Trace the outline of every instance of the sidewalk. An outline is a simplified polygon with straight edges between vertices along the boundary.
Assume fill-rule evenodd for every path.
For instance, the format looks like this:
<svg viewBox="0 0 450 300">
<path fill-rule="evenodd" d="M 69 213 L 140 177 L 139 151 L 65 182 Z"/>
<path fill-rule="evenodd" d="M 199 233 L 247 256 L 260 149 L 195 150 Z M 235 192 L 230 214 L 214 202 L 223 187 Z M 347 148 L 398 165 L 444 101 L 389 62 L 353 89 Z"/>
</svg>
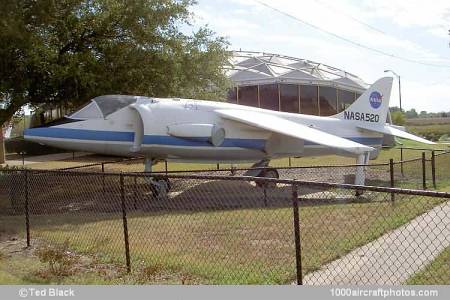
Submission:
<svg viewBox="0 0 450 300">
<path fill-rule="evenodd" d="M 9 166 L 17 166 L 28 165 L 38 163 L 68 159 L 72 158 L 73 156 L 78 157 L 89 155 L 89 153 L 83 152 L 79 152 L 71 153 L 73 152 L 69 152 L 65 153 L 61 153 L 44 155 L 25 157 L 24 162 L 20 159 L 12 160 L 7 160 L 5 164 L 2 164 L 2 166 L 8 165 Z"/>
<path fill-rule="evenodd" d="M 308 285 L 401 285 L 412 275 L 433 261 L 445 248 L 450 246 L 450 201 L 448 201 L 417 217 L 408 223 L 359 248 L 354 250 L 345 256 L 326 265 L 317 271 L 307 274 L 303 280 L 303 284 Z"/>
</svg>

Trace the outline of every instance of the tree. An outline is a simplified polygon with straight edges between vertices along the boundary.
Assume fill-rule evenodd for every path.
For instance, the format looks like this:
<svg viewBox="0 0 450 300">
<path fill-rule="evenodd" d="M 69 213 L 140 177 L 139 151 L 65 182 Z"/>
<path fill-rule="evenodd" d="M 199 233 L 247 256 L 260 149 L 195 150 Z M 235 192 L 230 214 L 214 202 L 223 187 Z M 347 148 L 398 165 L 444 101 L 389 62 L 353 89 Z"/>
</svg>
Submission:
<svg viewBox="0 0 450 300">
<path fill-rule="evenodd" d="M 196 2 L 192 0 L 57 0 L 18 0 L 12 1 L 0 0 L 0 124 L 6 123 L 24 104 L 37 105 L 44 104 L 53 105 L 62 104 L 76 106 L 102 94 L 132 94 L 164 97 L 171 96 L 217 99 L 224 96 L 228 81 L 222 70 L 228 59 L 227 42 L 224 38 L 218 37 L 205 26 L 190 34 L 186 34 L 191 16 L 189 9 Z"/>
<path fill-rule="evenodd" d="M 391 112 L 391 116 L 393 124 L 398 125 L 404 125 L 405 123 L 405 114 L 403 112 L 397 111 L 393 111 L 395 112 Z"/>
<path fill-rule="evenodd" d="M 427 111 L 420 111 L 419 116 L 420 118 L 424 118 L 428 117 L 428 115 Z"/>
<path fill-rule="evenodd" d="M 413 108 L 408 111 L 406 111 L 406 118 L 410 119 L 411 118 L 417 118 L 418 116 L 418 114 L 414 108 Z"/>
<path fill-rule="evenodd" d="M 401 111 L 399 107 L 397 106 L 393 106 L 389 108 L 390 112 L 400 112 Z"/>
</svg>

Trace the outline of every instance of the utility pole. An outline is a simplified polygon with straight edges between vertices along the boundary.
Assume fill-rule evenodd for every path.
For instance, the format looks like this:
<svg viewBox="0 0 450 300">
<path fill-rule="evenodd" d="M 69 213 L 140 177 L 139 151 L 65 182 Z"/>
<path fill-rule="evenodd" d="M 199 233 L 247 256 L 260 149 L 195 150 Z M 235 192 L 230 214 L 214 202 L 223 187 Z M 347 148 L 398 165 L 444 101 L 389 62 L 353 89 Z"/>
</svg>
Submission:
<svg viewBox="0 0 450 300">
<path fill-rule="evenodd" d="M 389 72 L 396 76 L 398 80 L 399 94 L 399 104 L 400 112 L 403 112 L 402 107 L 401 89 L 401 80 L 400 75 L 399 75 L 395 72 L 392 70 L 384 70 L 385 74 L 387 72 Z"/>
</svg>

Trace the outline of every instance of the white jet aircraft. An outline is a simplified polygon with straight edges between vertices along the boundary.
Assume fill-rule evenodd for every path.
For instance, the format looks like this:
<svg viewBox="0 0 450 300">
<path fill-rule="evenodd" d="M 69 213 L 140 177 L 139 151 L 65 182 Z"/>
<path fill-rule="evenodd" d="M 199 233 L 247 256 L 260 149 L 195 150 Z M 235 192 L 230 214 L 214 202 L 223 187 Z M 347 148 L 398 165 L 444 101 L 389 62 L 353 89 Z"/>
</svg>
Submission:
<svg viewBox="0 0 450 300">
<path fill-rule="evenodd" d="M 78 111 L 58 122 L 54 122 L 40 127 L 28 129 L 24 133 L 25 139 L 52 146 L 72 150 L 122 156 L 146 156 L 145 171 L 150 172 L 151 166 L 155 161 L 167 159 L 181 160 L 193 162 L 257 162 L 254 166 L 267 167 L 269 161 L 274 158 L 296 156 L 314 156 L 335 154 L 355 157 L 358 165 L 366 164 L 369 158 L 375 158 L 380 150 L 384 133 L 425 143 L 433 143 L 388 125 L 386 121 L 393 78 L 387 77 L 378 80 L 344 111 L 334 116 L 324 117 L 274 111 L 228 103 L 174 98 L 165 99 L 136 96 L 111 95 L 96 97 L 88 104 Z M 258 169 L 247 174 L 254 176 L 269 177 L 278 177 L 278 172 L 274 169 Z M 355 184 L 364 184 L 364 168 L 356 168 Z"/>
</svg>

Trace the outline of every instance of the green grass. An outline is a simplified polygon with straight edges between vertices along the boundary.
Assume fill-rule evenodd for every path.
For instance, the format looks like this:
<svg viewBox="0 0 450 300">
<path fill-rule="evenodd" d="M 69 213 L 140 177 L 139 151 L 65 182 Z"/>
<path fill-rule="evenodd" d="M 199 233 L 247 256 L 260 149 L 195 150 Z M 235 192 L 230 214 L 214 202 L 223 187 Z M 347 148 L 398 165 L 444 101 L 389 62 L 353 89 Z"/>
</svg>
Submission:
<svg viewBox="0 0 450 300">
<path fill-rule="evenodd" d="M 407 284 L 416 285 L 448 285 L 450 282 L 450 247 L 448 247 L 443 251 L 442 251 L 438 257 L 424 269 L 413 276 L 407 281 Z"/>
<path fill-rule="evenodd" d="M 407 127 L 408 131 L 414 134 L 419 135 L 431 140 L 436 141 L 443 135 L 448 134 L 446 135 L 450 134 L 450 124 L 431 124 L 429 125 L 408 125 Z"/>
<path fill-rule="evenodd" d="M 228 284 L 232 283 L 285 284 L 295 280 L 295 252 L 293 240 L 291 208 L 261 208 L 218 211 L 164 214 L 144 212 L 130 212 L 128 221 L 131 255 L 134 270 L 131 275 L 108 279 L 91 272 L 65 278 L 60 282 L 68 284 L 90 284 L 139 283 L 139 270 L 146 266 L 161 266 L 163 272 L 148 282 L 153 283 L 180 283 L 186 278 L 190 278 L 190 283 L 205 283 Z M 386 202 L 353 203 L 349 204 L 306 206 L 300 208 L 303 269 L 305 273 L 313 271 L 356 248 L 373 240 L 385 233 L 406 223 L 418 215 L 441 203 L 441 199 L 399 196 L 394 204 Z M 67 239 L 75 252 L 90 254 L 95 253 L 101 262 L 124 265 L 123 230 L 120 213 L 98 215 L 73 213 L 65 215 L 51 215 L 31 216 L 32 238 L 54 243 L 62 243 Z M 0 283 L 39 283 L 40 278 L 28 277 L 19 270 L 26 269 L 20 260 L 5 266 L 5 262 L 0 262 Z M 293 159 L 293 164 L 337 164 L 354 163 L 354 160 L 335 156 Z M 24 221 L 22 216 L 0 217 L 1 231 L 9 232 L 18 231 L 23 236 Z M 438 177 L 438 189 L 450 191 L 450 178 L 446 175 L 448 171 L 444 168 L 439 171 L 442 177 Z M 376 162 L 385 162 L 389 157 L 399 158 L 399 150 L 394 148 L 382 151 Z M 215 165 L 169 164 L 169 170 L 203 167 L 215 169 Z M 417 157 L 420 151 L 404 151 L 405 159 Z M 411 165 L 404 171 L 417 175 L 421 168 Z M 288 159 L 272 160 L 273 165 L 287 166 Z M 143 167 L 139 164 L 130 164 L 124 171 Z M 25 262 L 36 269 L 43 267 L 34 261 Z M 410 142 L 405 142 L 405 147 L 423 146 Z M 447 158 L 438 165 L 449 165 Z M 160 163 L 156 168 L 163 169 L 164 165 Z M 380 201 L 383 195 L 373 196 Z M 416 184 L 407 181 L 404 186 Z M 50 280 L 43 283 L 56 283 Z"/>
<path fill-rule="evenodd" d="M 72 274 L 65 276 L 53 276 L 48 274 L 46 265 L 40 262 L 36 256 L 22 257 L 24 256 L 15 256 L 0 263 L 0 285 L 12 285 L 35 284 L 70 284 L 87 285 L 85 284 L 98 285 L 125 284 L 134 284 L 138 283 L 137 278 L 134 278 L 132 275 L 122 274 L 112 277 L 107 276 L 99 270 L 89 270 Z"/>
<path fill-rule="evenodd" d="M 235 284 L 287 284 L 295 279 L 295 253 L 292 228 L 292 208 L 277 208 L 275 209 L 246 209 L 226 211 L 164 214 L 138 213 L 129 214 L 128 225 L 130 236 L 130 245 L 133 269 L 142 264 L 152 266 L 157 265 L 162 266 L 164 272 L 171 274 L 174 282 L 180 283 L 182 277 L 194 278 L 194 283 Z M 388 202 L 359 203 L 300 207 L 302 246 L 303 272 L 308 273 L 362 245 L 405 223 L 441 202 L 441 199 L 429 199 L 414 197 L 400 199 L 393 205 Z M 75 251 L 82 253 L 96 253 L 101 260 L 120 264 L 124 264 L 123 230 L 120 215 L 87 216 L 73 214 L 62 216 L 41 216 L 32 218 L 32 238 L 61 243 L 67 240 Z M 11 220 L 7 221 L 3 219 L 0 224 L 4 227 L 20 224 L 20 220 Z"/>
</svg>

